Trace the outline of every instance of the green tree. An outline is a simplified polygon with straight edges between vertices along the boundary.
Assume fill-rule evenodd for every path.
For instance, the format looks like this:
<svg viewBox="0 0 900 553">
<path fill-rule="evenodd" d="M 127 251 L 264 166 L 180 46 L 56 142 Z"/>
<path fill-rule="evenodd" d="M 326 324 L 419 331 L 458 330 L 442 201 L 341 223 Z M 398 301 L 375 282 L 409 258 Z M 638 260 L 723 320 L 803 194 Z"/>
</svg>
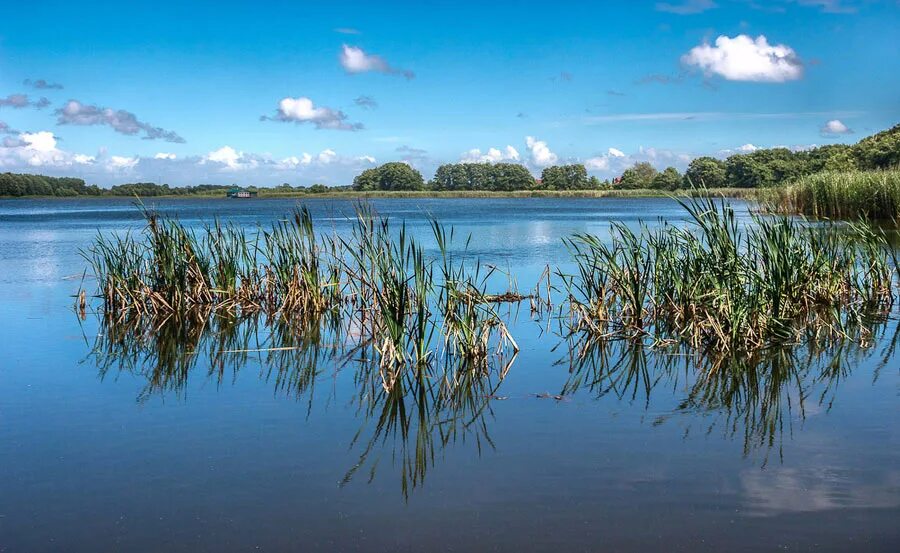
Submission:
<svg viewBox="0 0 900 553">
<path fill-rule="evenodd" d="M 868 169 L 897 168 L 900 164 L 900 125 L 895 125 L 894 127 L 863 139 L 852 148 L 860 169 Z"/>
<path fill-rule="evenodd" d="M 704 156 L 693 159 L 687 169 L 684 176 L 684 186 L 687 188 L 695 187 L 720 188 L 725 186 L 727 177 L 725 163 L 713 157 Z"/>
<path fill-rule="evenodd" d="M 772 149 L 760 149 L 748 154 L 739 154 L 733 155 L 726 159 L 726 180 L 729 186 L 744 188 L 751 188 L 770 187 L 783 184 L 805 173 L 803 156 L 799 156 L 785 148 L 774 148 Z"/>
<path fill-rule="evenodd" d="M 491 190 L 500 191 L 504 191 L 525 190 L 533 188 L 535 184 L 534 178 L 528 170 L 523 165 L 510 163 L 497 163 L 491 167 L 492 182 L 491 183 Z"/>
<path fill-rule="evenodd" d="M 542 184 L 542 188 L 552 190 L 566 190 L 585 189 L 589 188 L 590 184 L 585 167 L 581 163 L 561 166 L 553 166 L 543 169 L 541 178 Z"/>
<path fill-rule="evenodd" d="M 652 187 L 652 183 L 658 172 L 649 162 L 639 162 L 632 167 L 624 171 L 619 182 L 618 187 L 622 189 L 648 189 Z"/>
<path fill-rule="evenodd" d="M 420 190 L 424 188 L 424 180 L 420 172 L 405 163 L 399 162 L 388 162 L 375 169 L 378 171 L 378 188 L 381 190 Z"/>
<path fill-rule="evenodd" d="M 660 190 L 674 191 L 681 186 L 683 178 L 677 169 L 673 167 L 667 167 L 665 170 L 656 174 L 651 183 L 652 188 Z"/>
<path fill-rule="evenodd" d="M 353 189 L 359 191 L 371 191 L 379 189 L 379 168 L 371 168 L 365 170 L 354 178 L 353 183 Z"/>
</svg>

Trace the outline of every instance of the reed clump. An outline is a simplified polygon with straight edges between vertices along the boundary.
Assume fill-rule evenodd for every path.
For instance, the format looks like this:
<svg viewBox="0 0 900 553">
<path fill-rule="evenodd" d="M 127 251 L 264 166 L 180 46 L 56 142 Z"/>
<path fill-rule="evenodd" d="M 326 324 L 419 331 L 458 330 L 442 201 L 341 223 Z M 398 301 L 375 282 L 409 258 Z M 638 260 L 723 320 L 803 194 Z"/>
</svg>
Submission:
<svg viewBox="0 0 900 553">
<path fill-rule="evenodd" d="M 146 316 L 157 323 L 173 318 L 204 322 L 217 313 L 239 318 L 262 313 L 271 321 L 287 321 L 300 328 L 327 315 L 338 317 L 356 342 L 352 349 L 377 358 L 384 389 L 391 389 L 407 370 L 429 377 L 441 342 L 435 338 L 442 334 L 445 355 L 466 359 L 470 366 L 486 370 L 493 357 L 518 348 L 492 303 L 525 299 L 515 294 L 488 295 L 487 278 L 476 261 L 474 272 L 447 249 L 453 233 L 436 223 L 432 226 L 441 249 L 438 258 L 426 256 L 424 245 L 407 232 L 405 224 L 396 227 L 365 205 L 359 205 L 350 235 L 318 235 L 309 211 L 300 207 L 288 218 L 250 234 L 239 226 L 216 223 L 193 230 L 176 220 L 145 209 L 146 224 L 141 235 L 99 236 L 84 254 L 94 270 L 103 317 L 114 321 Z"/>
<path fill-rule="evenodd" d="M 679 201 L 689 214 L 692 224 L 680 229 L 664 223 L 654 230 L 642 225 L 637 231 L 623 224 L 613 224 L 609 241 L 588 234 L 576 235 L 567 241 L 577 265 L 574 275 L 562 275 L 568 294 L 572 329 L 607 338 L 651 338 L 657 341 L 676 340 L 702 350 L 746 352 L 786 343 L 800 343 L 812 337 L 826 335 L 865 342 L 870 338 L 865 321 L 887 315 L 894 301 L 897 258 L 883 230 L 861 223 L 812 225 L 794 218 L 753 216 L 752 225 L 740 226 L 728 201 L 708 197 Z"/>
<path fill-rule="evenodd" d="M 772 210 L 779 213 L 800 214 L 816 218 L 852 220 L 862 218 L 873 220 L 890 221 L 900 219 L 900 168 L 889 170 L 865 171 L 822 172 L 802 177 L 786 187 L 774 190 L 769 193 L 768 202 Z"/>
<path fill-rule="evenodd" d="M 258 232 L 255 237 L 248 237 L 243 229 L 234 225 L 223 225 L 217 221 L 198 230 L 188 228 L 179 221 L 145 209 L 146 225 L 139 239 L 132 233 L 109 237 L 98 235 L 91 247 L 83 254 L 90 264 L 98 283 L 98 295 L 105 313 L 122 317 L 134 313 L 162 317 L 204 309 L 293 314 L 299 313 L 313 317 L 338 306 L 340 302 L 337 256 L 333 241 L 324 250 L 314 234 L 310 215 L 304 207 L 294 212 L 289 219 L 276 223 L 271 230 Z"/>
</svg>

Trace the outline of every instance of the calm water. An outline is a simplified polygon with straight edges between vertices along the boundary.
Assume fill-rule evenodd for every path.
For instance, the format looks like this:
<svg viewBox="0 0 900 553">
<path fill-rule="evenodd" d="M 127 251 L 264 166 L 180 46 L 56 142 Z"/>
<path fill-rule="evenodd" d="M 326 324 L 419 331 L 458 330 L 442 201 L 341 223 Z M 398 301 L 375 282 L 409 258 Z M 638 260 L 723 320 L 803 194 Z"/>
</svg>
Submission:
<svg viewBox="0 0 900 553">
<path fill-rule="evenodd" d="M 892 353 L 897 321 L 887 323 L 871 349 L 849 347 L 772 357 L 746 370 L 744 378 L 698 378 L 689 358 L 615 346 L 574 364 L 553 328 L 521 311 L 511 328 L 522 350 L 504 380 L 491 379 L 477 407 L 449 410 L 413 403 L 385 424 L 383 405 L 365 403 L 354 369 L 325 352 L 221 354 L 213 359 L 214 337 L 200 342 L 181 374 L 160 382 L 161 357 L 110 358 L 97 351 L 100 328 L 94 316 L 81 323 L 70 308 L 85 266 L 78 253 L 97 232 L 123 232 L 143 224 L 128 200 L 52 201 L 0 201 L 0 318 L 3 330 L 0 363 L 0 551 L 243 551 L 247 550 L 352 551 L 663 551 L 749 550 L 896 551 L 900 546 L 900 355 Z M 567 267 L 568 257 L 560 239 L 574 232 L 605 233 L 610 221 L 681 220 L 685 214 L 675 202 L 662 199 L 589 199 L 429 200 L 374 201 L 377 211 L 406 225 L 430 247 L 429 214 L 471 236 L 470 253 L 515 275 L 523 292 L 531 288 L 547 264 Z M 252 227 L 284 216 L 295 204 L 293 200 L 166 201 L 155 204 L 194 225 L 219 217 Z M 308 201 L 319 228 L 345 233 L 353 206 L 349 201 Z"/>
</svg>

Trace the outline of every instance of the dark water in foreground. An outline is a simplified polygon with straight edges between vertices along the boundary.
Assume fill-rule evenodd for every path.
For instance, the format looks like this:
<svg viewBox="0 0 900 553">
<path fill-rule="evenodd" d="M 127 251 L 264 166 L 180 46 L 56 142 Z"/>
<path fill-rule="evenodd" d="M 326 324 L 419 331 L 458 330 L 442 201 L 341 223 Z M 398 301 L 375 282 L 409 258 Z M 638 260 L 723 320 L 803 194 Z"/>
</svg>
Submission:
<svg viewBox="0 0 900 553">
<path fill-rule="evenodd" d="M 319 351 L 224 353 L 210 340 L 200 343 L 182 371 L 163 379 L 154 369 L 161 360 L 139 354 L 127 363 L 94 353 L 99 327 L 94 316 L 81 323 L 70 308 L 85 265 L 78 252 L 97 233 L 141 228 L 140 216 L 128 201 L 0 201 L 0 344 L 0 551 L 207 551 L 281 550 L 318 551 L 660 551 L 749 550 L 896 551 L 900 546 L 900 354 L 894 354 L 896 319 L 888 322 L 871 347 L 791 352 L 745 367 L 741 378 L 699 377 L 687 357 L 617 346 L 573 365 L 560 338 L 522 309 L 511 329 L 522 350 L 503 382 L 493 376 L 478 398 L 450 410 L 411 399 L 399 415 L 365 395 L 353 367 Z M 530 289 L 547 264 L 566 266 L 568 257 L 560 239 L 574 232 L 605 233 L 611 220 L 679 220 L 685 215 L 676 203 L 663 199 L 546 199 L 412 200 L 374 201 L 379 213 L 407 222 L 412 232 L 431 247 L 428 213 L 472 236 L 470 252 L 515 274 L 521 291 Z M 252 226 L 285 215 L 295 204 L 292 200 L 166 201 L 156 205 L 196 225 L 215 216 Z M 308 202 L 319 228 L 345 232 L 352 203 L 326 200 Z"/>
</svg>

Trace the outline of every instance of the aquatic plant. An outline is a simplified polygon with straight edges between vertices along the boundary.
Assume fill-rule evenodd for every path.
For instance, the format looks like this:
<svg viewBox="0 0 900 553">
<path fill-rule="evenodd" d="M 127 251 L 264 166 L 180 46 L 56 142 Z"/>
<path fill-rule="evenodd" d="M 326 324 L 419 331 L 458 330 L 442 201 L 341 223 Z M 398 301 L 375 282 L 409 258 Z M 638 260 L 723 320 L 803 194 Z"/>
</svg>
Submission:
<svg viewBox="0 0 900 553">
<path fill-rule="evenodd" d="M 841 226 L 808 224 L 794 218 L 753 216 L 752 224 L 741 228 L 728 201 L 703 197 L 679 201 L 689 214 L 691 225 L 680 229 L 664 223 L 654 230 L 642 225 L 637 232 L 622 224 L 613 224 L 608 242 L 594 235 L 579 234 L 567 240 L 578 270 L 573 275 L 562 274 L 568 297 L 568 315 L 574 330 L 587 329 L 599 336 L 678 340 L 700 349 L 752 351 L 780 343 L 797 343 L 822 333 L 867 341 L 866 327 L 858 322 L 873 317 L 884 317 L 894 302 L 896 256 L 884 233 L 862 223 Z"/>
<path fill-rule="evenodd" d="M 897 220 L 900 216 L 900 169 L 867 171 L 832 171 L 817 173 L 802 177 L 785 187 L 773 189 L 765 196 L 771 209 L 776 212 L 801 214 L 817 218 L 840 219 L 851 220 L 861 218 L 886 221 Z"/>
</svg>

